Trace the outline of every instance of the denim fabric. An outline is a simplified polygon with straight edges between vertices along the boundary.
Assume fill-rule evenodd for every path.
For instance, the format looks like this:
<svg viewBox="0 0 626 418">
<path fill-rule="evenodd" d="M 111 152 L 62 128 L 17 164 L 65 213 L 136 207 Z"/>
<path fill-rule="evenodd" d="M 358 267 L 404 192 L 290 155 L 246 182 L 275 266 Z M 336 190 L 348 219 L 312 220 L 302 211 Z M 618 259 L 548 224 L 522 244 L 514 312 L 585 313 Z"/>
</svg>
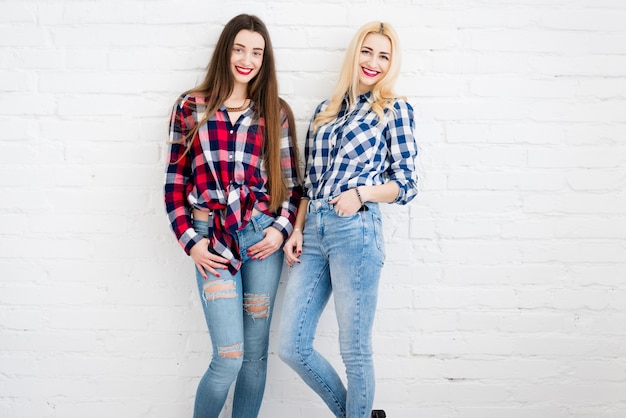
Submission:
<svg viewBox="0 0 626 418">
<path fill-rule="evenodd" d="M 265 388 L 269 334 L 271 315 L 282 269 L 283 253 L 280 249 L 263 260 L 252 260 L 247 254 L 247 249 L 265 237 L 263 230 L 273 224 L 274 218 L 261 213 L 251 219 L 248 225 L 236 234 L 243 264 L 240 270 L 233 276 L 228 270 L 219 270 L 219 278 L 207 272 L 208 278 L 204 279 L 196 268 L 196 278 L 213 350 L 211 363 L 199 383 L 197 390 L 194 409 L 194 418 L 218 418 L 232 384 L 236 380 L 233 402 L 232 418 L 257 418 Z M 194 221 L 194 228 L 199 235 L 207 235 L 209 223 L 201 221 Z"/>
<path fill-rule="evenodd" d="M 379 279 L 384 260 L 384 251 L 380 211 L 377 203 L 367 203 L 369 210 L 346 216 L 337 215 L 332 205 L 323 199 L 310 201 L 303 234 L 303 248 L 299 263 L 291 269 L 284 299 L 284 306 L 281 318 L 279 357 L 296 371 L 302 378 L 325 402 L 336 417 L 359 418 L 369 418 L 374 396 L 375 380 L 372 356 L 372 329 L 376 307 Z M 347 389 L 339 375 L 325 358 L 313 348 L 313 341 L 319 319 L 329 299 L 333 291 L 339 331 L 340 352 L 346 369 Z"/>
</svg>

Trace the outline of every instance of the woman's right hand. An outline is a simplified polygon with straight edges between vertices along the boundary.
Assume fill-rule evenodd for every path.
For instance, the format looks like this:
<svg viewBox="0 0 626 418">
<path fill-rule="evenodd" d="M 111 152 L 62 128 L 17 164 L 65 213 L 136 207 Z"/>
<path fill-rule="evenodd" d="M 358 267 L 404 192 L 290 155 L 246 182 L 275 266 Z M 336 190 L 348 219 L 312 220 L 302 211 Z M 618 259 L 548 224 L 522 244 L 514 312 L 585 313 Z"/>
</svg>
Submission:
<svg viewBox="0 0 626 418">
<path fill-rule="evenodd" d="M 207 276 L 207 271 L 220 278 L 219 272 L 215 269 L 226 269 L 229 262 L 229 260 L 213 253 L 208 250 L 209 242 L 207 238 L 203 238 L 191 248 L 190 255 L 199 271 L 206 280 Z"/>
<path fill-rule="evenodd" d="M 293 267 L 295 263 L 300 263 L 299 256 L 302 252 L 303 237 L 301 229 L 296 228 L 285 242 L 283 248 L 285 255 L 285 261 L 289 267 Z"/>
</svg>

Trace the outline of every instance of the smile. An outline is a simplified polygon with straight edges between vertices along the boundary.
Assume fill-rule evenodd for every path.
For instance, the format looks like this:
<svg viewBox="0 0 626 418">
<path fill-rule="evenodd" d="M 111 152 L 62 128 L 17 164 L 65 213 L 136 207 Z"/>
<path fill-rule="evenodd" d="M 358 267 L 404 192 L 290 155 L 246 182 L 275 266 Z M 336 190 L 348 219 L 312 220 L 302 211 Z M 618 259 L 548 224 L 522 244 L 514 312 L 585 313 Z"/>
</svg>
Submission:
<svg viewBox="0 0 626 418">
<path fill-rule="evenodd" d="M 243 75 L 248 75 L 254 70 L 251 68 L 247 68 L 243 67 L 235 66 L 236 71 L 240 74 Z"/>
<path fill-rule="evenodd" d="M 364 74 L 369 77 L 375 77 L 381 73 L 379 71 L 375 71 L 364 67 L 361 67 Z"/>
</svg>

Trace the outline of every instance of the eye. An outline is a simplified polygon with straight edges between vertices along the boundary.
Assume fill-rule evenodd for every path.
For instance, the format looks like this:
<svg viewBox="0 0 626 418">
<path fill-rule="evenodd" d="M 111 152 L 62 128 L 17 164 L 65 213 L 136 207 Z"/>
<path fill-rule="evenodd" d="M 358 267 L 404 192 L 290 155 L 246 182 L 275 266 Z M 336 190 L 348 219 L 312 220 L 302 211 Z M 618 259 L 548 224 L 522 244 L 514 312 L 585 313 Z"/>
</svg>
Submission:
<svg viewBox="0 0 626 418">
<path fill-rule="evenodd" d="M 388 61 L 390 60 L 390 57 L 386 55 L 381 55 L 381 57 L 379 57 L 383 60 Z"/>
<path fill-rule="evenodd" d="M 370 51 L 368 50 L 363 49 L 365 50 L 361 50 L 361 53 L 365 55 L 369 55 L 370 53 Z"/>
<path fill-rule="evenodd" d="M 254 51 L 254 55 L 258 57 L 259 57 L 263 55 L 262 52 L 256 51 L 255 53 Z"/>
</svg>

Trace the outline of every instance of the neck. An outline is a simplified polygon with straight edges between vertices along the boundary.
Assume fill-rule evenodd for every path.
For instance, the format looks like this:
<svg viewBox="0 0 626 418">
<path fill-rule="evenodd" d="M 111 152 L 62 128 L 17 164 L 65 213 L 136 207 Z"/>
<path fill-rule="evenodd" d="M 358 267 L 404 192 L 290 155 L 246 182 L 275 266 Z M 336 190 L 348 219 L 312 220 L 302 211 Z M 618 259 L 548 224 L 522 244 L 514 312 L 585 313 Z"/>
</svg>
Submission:
<svg viewBox="0 0 626 418">
<path fill-rule="evenodd" d="M 233 90 L 231 94 L 227 100 L 230 101 L 238 101 L 240 102 L 244 100 L 248 97 L 247 86 L 248 85 L 235 84 L 233 88 Z"/>
<path fill-rule="evenodd" d="M 368 87 L 359 86 L 357 89 L 357 95 L 361 95 L 369 92 L 373 89 Z"/>
</svg>

